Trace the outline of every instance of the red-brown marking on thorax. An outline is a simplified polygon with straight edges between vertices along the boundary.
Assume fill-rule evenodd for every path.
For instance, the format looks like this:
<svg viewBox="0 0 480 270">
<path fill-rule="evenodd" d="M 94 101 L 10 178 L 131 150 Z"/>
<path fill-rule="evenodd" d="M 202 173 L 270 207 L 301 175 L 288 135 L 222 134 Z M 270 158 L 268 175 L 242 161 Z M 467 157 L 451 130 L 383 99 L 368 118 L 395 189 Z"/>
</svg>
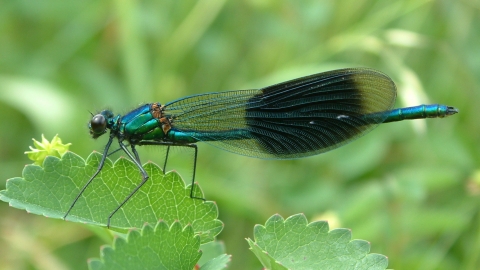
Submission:
<svg viewBox="0 0 480 270">
<path fill-rule="evenodd" d="M 158 104 L 160 103 L 153 103 L 151 106 L 151 113 L 154 118 L 158 120 L 159 124 L 163 131 L 165 135 L 166 135 L 171 128 L 171 124 L 168 118 L 165 117 L 163 113 L 164 107 L 165 106 Z"/>
</svg>

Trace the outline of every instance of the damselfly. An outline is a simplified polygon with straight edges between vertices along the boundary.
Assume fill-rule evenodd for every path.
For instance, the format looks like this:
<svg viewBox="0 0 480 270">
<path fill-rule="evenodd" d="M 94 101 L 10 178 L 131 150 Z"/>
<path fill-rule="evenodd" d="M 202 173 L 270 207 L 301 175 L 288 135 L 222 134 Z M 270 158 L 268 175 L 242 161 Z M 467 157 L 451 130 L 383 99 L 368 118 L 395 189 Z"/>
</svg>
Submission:
<svg viewBox="0 0 480 270">
<path fill-rule="evenodd" d="M 143 145 L 159 145 L 167 147 L 167 154 L 164 165 L 164 170 L 167 162 L 170 147 L 187 147 L 194 150 L 193 174 L 190 195 L 193 199 L 197 154 L 197 142 L 202 141 L 237 154 L 264 159 L 291 159 L 316 155 L 337 148 L 358 138 L 373 129 L 379 124 L 410 119 L 433 118 L 442 118 L 459 112 L 456 108 L 438 104 L 392 109 L 396 96 L 396 87 L 393 81 L 383 73 L 365 68 L 350 68 L 330 71 L 296 79 L 259 89 L 209 93 L 190 96 L 165 104 L 157 103 L 145 104 L 124 115 L 115 115 L 109 110 L 105 110 L 93 116 L 89 124 L 90 133 L 94 139 L 110 131 L 109 138 L 96 172 L 79 192 L 63 218 L 66 218 L 81 195 L 102 169 L 114 139 L 117 139 L 119 146 L 141 171 L 142 180 L 108 217 L 107 226 L 110 226 L 110 219 L 141 187 L 150 178 L 143 168 L 136 147 Z"/>
</svg>

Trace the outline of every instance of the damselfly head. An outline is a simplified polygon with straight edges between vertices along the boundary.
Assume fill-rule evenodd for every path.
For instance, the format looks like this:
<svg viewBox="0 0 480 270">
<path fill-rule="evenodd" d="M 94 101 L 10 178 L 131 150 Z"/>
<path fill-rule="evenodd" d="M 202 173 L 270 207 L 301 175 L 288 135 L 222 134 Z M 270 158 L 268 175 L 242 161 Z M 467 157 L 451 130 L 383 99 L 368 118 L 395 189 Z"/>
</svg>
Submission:
<svg viewBox="0 0 480 270">
<path fill-rule="evenodd" d="M 110 110 L 105 110 L 95 115 L 94 114 L 88 126 L 90 131 L 90 133 L 94 139 L 95 139 L 104 134 L 105 133 L 108 126 L 108 122 L 113 118 L 113 114 Z"/>
</svg>

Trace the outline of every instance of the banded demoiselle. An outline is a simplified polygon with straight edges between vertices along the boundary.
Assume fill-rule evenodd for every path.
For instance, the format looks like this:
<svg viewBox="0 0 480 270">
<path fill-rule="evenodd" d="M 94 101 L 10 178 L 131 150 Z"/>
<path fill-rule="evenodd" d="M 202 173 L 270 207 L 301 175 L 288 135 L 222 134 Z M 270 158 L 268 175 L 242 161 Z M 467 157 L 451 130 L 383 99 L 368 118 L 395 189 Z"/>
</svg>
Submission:
<svg viewBox="0 0 480 270">
<path fill-rule="evenodd" d="M 110 131 L 109 138 L 96 172 L 79 192 L 64 217 L 66 218 L 83 192 L 102 169 L 112 143 L 116 137 L 120 147 L 135 164 L 141 173 L 143 179 L 134 190 L 109 215 L 107 224 L 109 228 L 111 218 L 141 187 L 150 178 L 143 168 L 136 147 L 143 145 L 159 145 L 168 147 L 164 167 L 165 168 L 170 147 L 188 147 L 194 150 L 193 174 L 190 195 L 193 199 L 193 193 L 197 155 L 197 142 L 201 141 L 237 154 L 264 159 L 292 159 L 320 154 L 344 145 L 360 137 L 374 128 L 379 124 L 410 119 L 435 118 L 442 118 L 459 112 L 456 108 L 437 104 L 393 109 L 396 97 L 396 86 L 388 76 L 375 70 L 364 68 L 350 68 L 325 72 L 288 81 L 259 89 L 231 91 L 201 94 L 185 97 L 166 104 L 156 103 L 145 104 L 123 115 L 115 115 L 109 110 L 105 110 L 93 116 L 89 124 L 90 134 L 95 139 Z"/>
</svg>

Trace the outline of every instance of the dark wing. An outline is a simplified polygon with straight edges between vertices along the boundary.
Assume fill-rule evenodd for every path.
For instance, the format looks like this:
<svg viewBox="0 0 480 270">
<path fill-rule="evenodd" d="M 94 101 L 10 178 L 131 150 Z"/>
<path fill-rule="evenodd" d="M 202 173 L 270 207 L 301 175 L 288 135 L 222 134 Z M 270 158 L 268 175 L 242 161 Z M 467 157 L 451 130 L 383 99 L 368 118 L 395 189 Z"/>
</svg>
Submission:
<svg viewBox="0 0 480 270">
<path fill-rule="evenodd" d="M 172 118 L 172 128 L 195 138 L 231 152 L 252 157 L 272 159 L 289 159 L 314 155 L 334 149 L 356 139 L 371 130 L 383 121 L 387 115 L 386 112 L 393 107 L 396 95 L 396 87 L 392 80 L 384 74 L 370 69 L 359 68 L 330 71 L 288 81 L 257 90 L 229 91 L 191 96 L 166 104 L 165 114 Z"/>
</svg>

